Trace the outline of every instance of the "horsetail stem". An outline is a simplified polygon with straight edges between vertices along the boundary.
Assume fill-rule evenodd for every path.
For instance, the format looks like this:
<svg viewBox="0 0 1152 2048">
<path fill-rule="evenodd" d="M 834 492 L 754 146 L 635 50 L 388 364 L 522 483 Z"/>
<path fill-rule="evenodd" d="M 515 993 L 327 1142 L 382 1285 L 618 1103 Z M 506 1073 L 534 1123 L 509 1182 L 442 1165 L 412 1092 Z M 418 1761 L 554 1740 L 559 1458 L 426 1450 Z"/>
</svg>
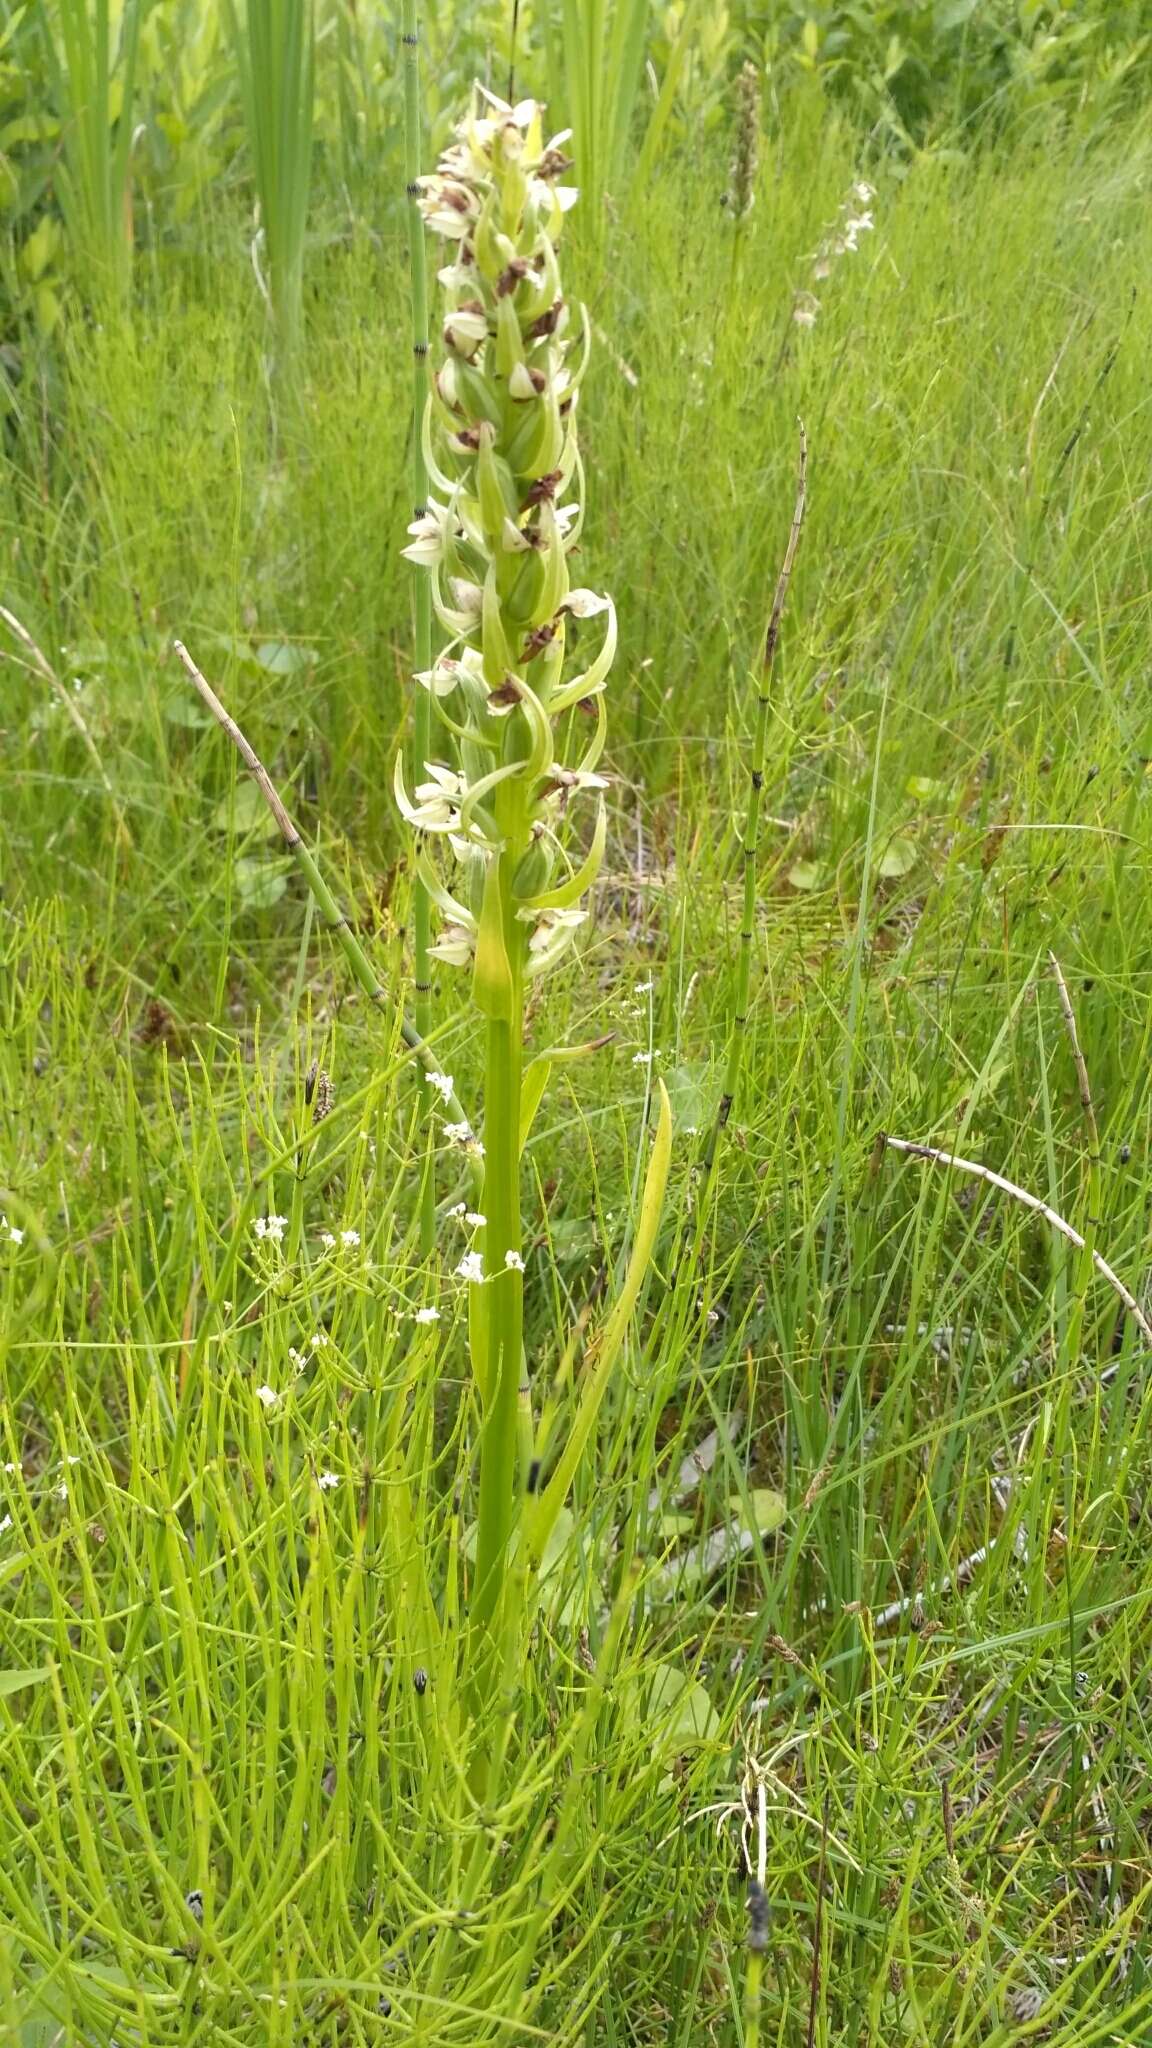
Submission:
<svg viewBox="0 0 1152 2048">
<path fill-rule="evenodd" d="M 419 50 L 419 18 L 417 0 L 404 0 L 402 19 L 404 62 L 405 152 L 412 339 L 412 416 L 410 426 L 410 476 L 413 521 L 420 521 L 426 512 L 427 481 L 422 428 L 427 391 L 428 313 L 426 254 L 418 202 L 421 143 Z M 426 1040 L 431 1024 L 431 904 L 426 881 L 418 871 L 412 879 L 412 897 L 415 1030 Z M 432 651 L 431 593 L 426 576 L 413 576 L 413 649 L 417 671 L 430 667 Z M 420 1205 L 420 1247 L 427 1258 L 435 1243 L 435 1188 L 430 1159 L 422 1179 Z M 413 761 L 418 772 L 429 751 L 430 712 L 427 694 L 421 690 L 416 693 L 413 720 Z"/>
</svg>

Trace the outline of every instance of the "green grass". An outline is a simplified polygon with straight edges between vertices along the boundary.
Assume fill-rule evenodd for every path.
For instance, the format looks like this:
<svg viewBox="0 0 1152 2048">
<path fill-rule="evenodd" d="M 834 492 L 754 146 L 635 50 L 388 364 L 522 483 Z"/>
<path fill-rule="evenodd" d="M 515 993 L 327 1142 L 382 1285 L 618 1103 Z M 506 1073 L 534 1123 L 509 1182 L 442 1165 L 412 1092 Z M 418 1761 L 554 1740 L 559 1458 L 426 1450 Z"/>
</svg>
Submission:
<svg viewBox="0 0 1152 2048">
<path fill-rule="evenodd" d="M 1148 1266 L 1150 1127 L 1148 391 L 1148 134 L 1117 131 L 1090 150 L 1048 133 L 983 162 L 874 172 L 876 231 L 827 283 L 815 328 L 788 331 L 793 292 L 860 164 L 847 131 L 799 106 L 765 157 L 732 302 L 725 155 L 668 167 L 586 261 L 598 329 L 581 435 L 591 476 L 586 578 L 620 605 L 610 846 L 588 939 L 530 1018 L 534 1047 L 616 1033 L 610 1049 L 564 1072 L 534 1128 L 525 1179 L 528 1338 L 538 1387 L 550 1386 L 571 1320 L 626 1258 L 644 1166 L 649 1049 L 677 1110 L 672 1196 L 651 1282 L 549 1572 L 522 1688 L 507 1801 L 475 1820 L 461 1794 L 456 1652 L 476 1476 L 453 1221 L 422 1262 L 416 1206 L 429 1117 L 397 1030 L 353 990 L 166 649 L 178 634 L 222 690 L 323 851 L 384 976 L 403 992 L 408 893 L 387 789 L 404 718 L 407 347 L 400 200 L 370 238 L 332 217 L 309 271 L 307 373 L 289 450 L 274 445 L 260 366 L 262 323 L 235 217 L 143 264 L 131 326 L 70 324 L 44 363 L 26 362 L 0 497 L 3 600 L 45 649 L 61 685 L 6 662 L 0 704 L 0 1209 L 25 1236 L 0 1245 L 4 1530 L 0 1537 L 0 2040 L 16 2043 L 743 2043 L 746 1916 L 737 1806 L 746 1769 L 767 1773 L 767 1887 L 773 1906 L 761 2043 L 1140 2043 L 1150 2037 L 1149 1384 L 1117 1305 L 1033 1218 L 928 1166 L 875 1157 L 882 1130 L 984 1159 L 1085 1225 L 1090 1150 L 1047 951 L 1069 978 L 1102 1134 L 1100 1249 L 1139 1293 Z M 810 437 L 809 511 L 781 646 L 768 751 L 752 1005 L 737 1103 L 704 1214 L 692 1166 L 722 1083 L 742 909 L 739 852 L 758 645 L 793 505 L 797 411 Z M 754 1487 L 784 1494 L 785 1523 L 709 1576 L 667 1570 Z M 480 1067 L 447 971 L 436 993 L 436 1050 L 468 1101 Z M 725 1424 L 731 1444 L 678 1504 L 681 1459 Z M 333 1076 L 335 1109 L 314 1126 L 304 1080 L 315 1059 Z M 468 1192 L 447 1155 L 436 1176 L 442 1212 Z M 279 1246 L 253 1234 L 266 1214 L 287 1218 Z M 918 1627 L 883 1609 L 919 1593 Z"/>
</svg>

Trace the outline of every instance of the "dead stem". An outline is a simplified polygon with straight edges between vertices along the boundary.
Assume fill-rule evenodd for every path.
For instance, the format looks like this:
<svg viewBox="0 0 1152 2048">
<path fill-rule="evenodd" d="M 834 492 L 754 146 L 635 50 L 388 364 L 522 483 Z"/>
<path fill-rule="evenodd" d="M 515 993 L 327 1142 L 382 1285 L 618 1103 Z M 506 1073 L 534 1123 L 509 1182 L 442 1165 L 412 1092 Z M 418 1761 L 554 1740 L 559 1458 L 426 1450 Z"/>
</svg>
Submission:
<svg viewBox="0 0 1152 2048">
<path fill-rule="evenodd" d="M 1085 1239 L 1070 1223 L 1040 1198 L 984 1165 L 950 1153 L 941 1148 L 882 1134 L 881 1142 L 887 1149 L 935 1163 L 976 1178 L 1006 1194 L 1032 1212 L 1039 1215 L 1071 1244 L 1081 1251 L 1085 1248 Z M 1147 1344 L 1152 1350 L 1152 1324 L 1136 1298 L 1099 1252 L 1093 1250 L 1092 1259 L 1096 1270 L 1115 1292 L 1134 1321 Z"/>
</svg>

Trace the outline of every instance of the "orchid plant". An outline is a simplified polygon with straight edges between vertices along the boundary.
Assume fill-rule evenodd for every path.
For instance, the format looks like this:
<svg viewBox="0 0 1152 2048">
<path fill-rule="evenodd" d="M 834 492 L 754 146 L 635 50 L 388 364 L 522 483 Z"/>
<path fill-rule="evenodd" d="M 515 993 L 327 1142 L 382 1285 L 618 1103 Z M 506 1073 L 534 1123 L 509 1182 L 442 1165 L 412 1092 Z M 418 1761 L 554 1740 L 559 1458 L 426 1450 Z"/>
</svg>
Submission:
<svg viewBox="0 0 1152 2048">
<path fill-rule="evenodd" d="M 603 1334 L 569 1445 L 544 1493 L 537 1493 L 545 1446 L 538 1442 L 523 1359 L 524 1254 L 520 1207 L 520 1159 L 528 1129 L 558 1051 L 523 1065 L 525 989 L 560 960 L 588 912 L 582 903 L 599 870 L 605 848 L 605 693 L 618 638 L 613 599 L 571 582 L 568 563 L 583 523 L 583 482 L 575 425 L 591 324 L 564 299 L 556 243 L 576 190 L 564 184 L 566 134 L 544 139 L 540 107 L 530 99 L 511 106 L 479 87 L 435 173 L 418 180 L 417 203 L 429 230 L 449 246 L 437 276 L 444 300 L 423 425 L 423 453 L 433 495 L 410 527 L 406 555 L 430 577 L 433 609 L 448 639 L 432 665 L 415 676 L 430 705 L 440 741 L 411 791 L 398 756 L 394 779 L 398 805 L 414 834 L 414 868 L 442 920 L 432 956 L 471 973 L 472 995 L 487 1032 L 483 1135 L 455 1124 L 452 1140 L 484 1158 L 475 1244 L 457 1270 L 470 1292 L 469 1339 L 481 1411 L 479 1506 L 472 1604 L 476 1711 L 490 1701 L 511 1622 L 508 1564 L 526 1498 L 533 1497 L 518 1555 L 538 1557 L 594 1418 L 586 1404 L 623 1336 Z M 595 638 L 590 658 L 574 645 L 587 621 Z M 666 1104 L 659 1193 L 667 1165 Z"/>
</svg>

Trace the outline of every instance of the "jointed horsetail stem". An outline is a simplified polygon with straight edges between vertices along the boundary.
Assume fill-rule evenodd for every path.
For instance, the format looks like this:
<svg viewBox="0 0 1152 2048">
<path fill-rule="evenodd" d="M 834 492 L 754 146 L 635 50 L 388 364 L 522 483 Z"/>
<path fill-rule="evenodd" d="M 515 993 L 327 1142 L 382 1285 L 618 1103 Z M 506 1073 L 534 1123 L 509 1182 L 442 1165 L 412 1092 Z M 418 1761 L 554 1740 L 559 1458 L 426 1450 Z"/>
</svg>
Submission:
<svg viewBox="0 0 1152 2048">
<path fill-rule="evenodd" d="M 427 496 L 427 476 L 423 448 L 422 425 L 427 392 L 428 322 L 427 262 L 423 225 L 418 207 L 421 146 L 418 7 L 415 0 L 404 0 L 402 20 L 404 65 L 405 157 L 412 335 L 412 418 L 410 424 L 410 476 L 413 519 L 424 516 Z M 415 1031 L 425 1040 L 431 1026 L 431 902 L 426 884 L 418 873 L 412 878 L 412 898 Z M 429 668 L 432 652 L 431 593 L 427 577 L 416 570 L 413 577 L 413 652 L 416 672 Z M 421 776 L 430 750 L 430 708 L 427 691 L 417 688 L 413 713 L 413 772 Z M 435 1241 L 435 1188 L 429 1160 L 421 1189 L 420 1244 L 427 1257 Z"/>
</svg>

